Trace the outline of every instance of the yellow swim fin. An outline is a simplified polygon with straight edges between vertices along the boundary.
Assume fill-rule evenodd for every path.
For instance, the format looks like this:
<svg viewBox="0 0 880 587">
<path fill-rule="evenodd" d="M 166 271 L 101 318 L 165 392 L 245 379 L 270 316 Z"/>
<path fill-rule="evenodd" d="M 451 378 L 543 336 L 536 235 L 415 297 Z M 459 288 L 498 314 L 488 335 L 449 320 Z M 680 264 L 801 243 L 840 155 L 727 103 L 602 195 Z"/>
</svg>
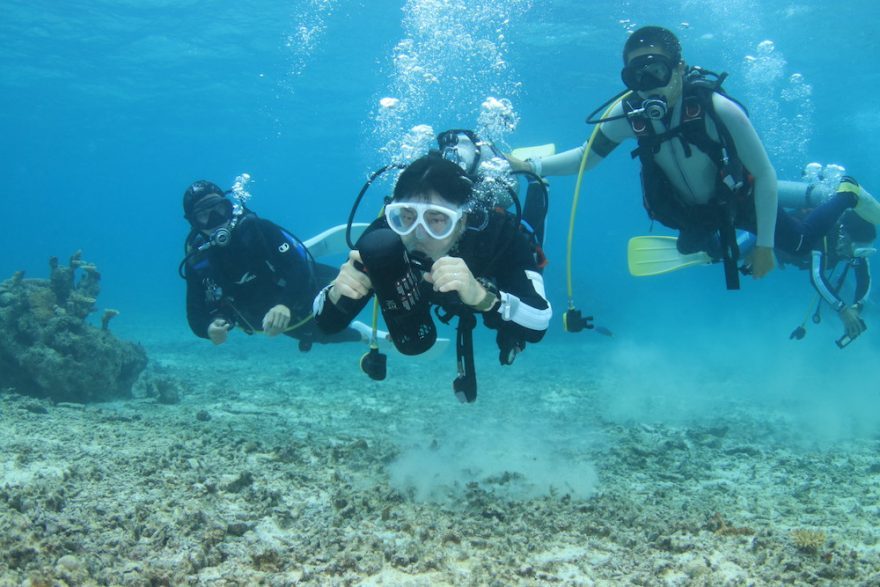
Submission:
<svg viewBox="0 0 880 587">
<path fill-rule="evenodd" d="M 703 251 L 691 254 L 682 254 L 678 252 L 676 244 L 678 238 L 666 236 L 642 236 L 630 238 L 628 245 L 628 266 L 630 274 L 637 277 L 658 275 L 695 265 L 708 264 L 712 262 L 711 257 Z"/>
<path fill-rule="evenodd" d="M 550 144 L 528 147 L 515 148 L 510 154 L 518 159 L 523 160 L 530 158 L 540 158 L 550 156 L 556 154 L 556 149 L 555 144 L 551 143 Z"/>
</svg>

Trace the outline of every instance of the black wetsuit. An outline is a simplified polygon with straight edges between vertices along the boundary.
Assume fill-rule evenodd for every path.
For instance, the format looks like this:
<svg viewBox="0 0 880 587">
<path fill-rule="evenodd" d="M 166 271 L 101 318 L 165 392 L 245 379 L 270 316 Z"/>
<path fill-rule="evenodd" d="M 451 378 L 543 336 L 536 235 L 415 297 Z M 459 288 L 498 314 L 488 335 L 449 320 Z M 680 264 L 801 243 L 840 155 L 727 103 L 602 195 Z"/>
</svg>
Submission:
<svg viewBox="0 0 880 587">
<path fill-rule="evenodd" d="M 491 329 L 498 331 L 497 342 L 502 350 L 516 344 L 522 349 L 526 342 L 536 343 L 542 339 L 549 323 L 551 311 L 543 291 L 543 280 L 536 265 L 533 248 L 525 234 L 517 228 L 511 215 L 491 212 L 487 224 L 482 230 L 468 229 L 448 256 L 461 257 L 475 277 L 489 282 L 499 291 L 499 300 L 493 307 L 482 313 L 484 324 Z M 328 300 L 325 289 L 315 301 L 317 325 L 326 332 L 332 333 L 344 328 L 370 300 L 370 296 L 345 304 L 343 309 Z M 456 295 L 436 293 L 430 284 L 423 281 L 423 289 L 433 304 L 450 313 L 465 308 Z M 375 220 L 366 232 L 388 227 L 385 218 Z"/>
<path fill-rule="evenodd" d="M 350 329 L 336 336 L 328 336 L 321 332 L 310 318 L 314 296 L 336 275 L 336 269 L 316 263 L 297 239 L 273 223 L 249 212 L 239 221 L 227 246 L 212 246 L 203 251 L 195 251 L 207 241 L 201 233 L 192 234 L 187 247 L 191 252 L 186 263 L 187 299 L 187 318 L 191 329 L 198 337 L 207 338 L 208 327 L 215 319 L 223 319 L 250 334 L 261 330 L 264 316 L 273 307 L 280 303 L 291 311 L 290 327 L 307 320 L 296 328 L 284 333 L 305 343 L 304 351 L 310 342 L 336 342 L 360 340 L 360 334 Z"/>
</svg>

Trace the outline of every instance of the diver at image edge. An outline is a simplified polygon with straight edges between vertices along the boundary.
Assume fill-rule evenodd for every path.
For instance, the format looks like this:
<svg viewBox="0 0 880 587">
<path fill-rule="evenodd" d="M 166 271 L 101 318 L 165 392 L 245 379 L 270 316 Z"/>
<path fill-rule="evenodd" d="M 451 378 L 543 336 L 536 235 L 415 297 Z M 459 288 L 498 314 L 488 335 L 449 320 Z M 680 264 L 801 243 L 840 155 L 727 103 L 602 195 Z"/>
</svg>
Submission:
<svg viewBox="0 0 880 587">
<path fill-rule="evenodd" d="M 773 247 L 798 255 L 809 251 L 848 207 L 873 224 L 880 224 L 880 206 L 866 190 L 838 192 L 815 209 L 802 223 L 791 217 L 777 203 L 777 176 L 744 108 L 721 89 L 722 74 L 713 81 L 703 69 L 686 66 L 677 37 L 667 29 L 648 25 L 632 33 L 623 49 L 624 66 L 621 76 L 630 93 L 621 95 L 599 122 L 593 137 L 586 145 L 556 155 L 524 161 L 509 157 L 514 169 L 529 169 L 543 176 L 576 174 L 584 158 L 587 171 L 597 165 L 626 139 L 636 139 L 639 147 L 631 153 L 641 161 L 644 202 L 650 218 L 679 231 L 678 246 L 682 255 L 703 251 L 723 260 L 728 289 L 738 289 L 736 229 L 744 229 L 758 236 L 751 266 L 753 278 L 761 278 L 774 268 Z"/>
<path fill-rule="evenodd" d="M 815 302 L 810 307 L 801 324 L 791 333 L 790 338 L 797 341 L 805 337 L 808 320 L 817 325 L 822 320 L 821 309 L 825 303 L 833 309 L 843 324 L 844 332 L 835 342 L 839 348 L 843 349 L 864 332 L 867 326 L 862 316 L 871 288 L 871 276 L 869 258 L 877 250 L 872 246 L 877 236 L 876 227 L 848 209 L 809 257 L 793 258 L 780 253 L 780 261 L 809 271 L 811 283 L 817 293 Z M 846 303 L 844 290 L 851 275 L 851 303 Z"/>
<path fill-rule="evenodd" d="M 871 289 L 871 279 L 869 257 L 875 253 L 876 226 L 860 217 L 853 209 L 847 209 L 829 231 L 810 251 L 795 256 L 781 249 L 774 250 L 781 266 L 790 265 L 807 271 L 816 295 L 801 323 L 789 336 L 795 341 L 804 338 L 808 321 L 818 324 L 822 321 L 822 308 L 825 303 L 835 310 L 844 327 L 844 334 L 836 342 L 840 348 L 844 348 L 867 329 L 862 314 Z M 779 181 L 779 201 L 794 217 L 808 217 L 812 208 L 826 199 L 829 194 L 861 189 L 853 178 L 846 176 L 842 166 L 834 164 L 823 167 L 815 162 L 806 167 L 802 181 Z M 678 252 L 674 237 L 656 236 L 631 237 L 628 247 L 628 262 L 631 275 L 639 277 L 658 275 L 697 265 L 705 265 L 714 261 L 708 254 L 700 253 L 683 255 Z M 755 236 L 740 230 L 736 239 L 743 254 L 754 248 Z M 852 303 L 846 303 L 847 293 L 851 290 Z"/>
<path fill-rule="evenodd" d="M 311 312 L 312 301 L 317 292 L 336 274 L 334 268 L 315 262 L 305 245 L 290 232 L 267 220 L 259 217 L 240 202 L 233 203 L 226 192 L 211 182 L 200 180 L 189 186 L 183 196 L 184 216 L 192 228 L 185 242 L 185 257 L 178 269 L 187 282 L 186 306 L 188 322 L 193 333 L 216 344 L 225 343 L 230 330 L 237 326 L 248 334 L 263 332 L 272 336 L 282 333 L 299 340 L 299 349 L 305 351 L 314 343 L 365 341 L 370 328 L 360 322 L 334 335 L 327 335 L 316 328 Z"/>
<path fill-rule="evenodd" d="M 471 333 L 476 323 L 475 314 L 481 314 L 485 325 L 496 332 L 500 363 L 509 365 L 527 342 L 539 342 L 547 329 L 552 312 L 544 294 L 544 286 L 529 243 L 510 214 L 477 208 L 473 198 L 473 183 L 459 166 L 433 153 L 415 160 L 401 173 L 382 217 L 373 222 L 357 243 L 335 280 L 315 298 L 314 307 L 317 325 L 327 332 L 335 332 L 349 324 L 375 292 L 393 344 L 402 354 L 421 354 L 432 346 L 437 332 L 430 312 L 433 305 L 438 318 L 445 323 L 458 316 L 457 353 L 459 374 L 452 386 L 460 401 L 473 402 L 477 396 Z"/>
</svg>

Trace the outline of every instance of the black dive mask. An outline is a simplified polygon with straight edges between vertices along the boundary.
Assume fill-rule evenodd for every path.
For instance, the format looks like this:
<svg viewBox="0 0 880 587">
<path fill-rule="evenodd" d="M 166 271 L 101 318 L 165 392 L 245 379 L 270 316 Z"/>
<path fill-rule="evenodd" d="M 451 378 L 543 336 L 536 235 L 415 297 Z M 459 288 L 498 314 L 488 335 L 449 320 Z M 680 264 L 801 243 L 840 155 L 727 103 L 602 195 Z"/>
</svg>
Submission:
<svg viewBox="0 0 880 587">
<path fill-rule="evenodd" d="M 437 138 L 442 158 L 452 162 L 460 167 L 469 175 L 474 174 L 479 163 L 480 155 L 479 139 L 471 131 L 459 129 L 452 129 L 439 134 Z"/>
<path fill-rule="evenodd" d="M 231 202 L 224 197 L 212 195 L 201 200 L 194 206 L 188 218 L 195 229 L 207 231 L 218 228 L 230 221 L 233 215 L 233 206 Z"/>
<path fill-rule="evenodd" d="M 675 66 L 671 59 L 661 54 L 646 54 L 634 58 L 621 70 L 621 79 L 628 89 L 635 91 L 647 91 L 669 85 Z"/>
</svg>

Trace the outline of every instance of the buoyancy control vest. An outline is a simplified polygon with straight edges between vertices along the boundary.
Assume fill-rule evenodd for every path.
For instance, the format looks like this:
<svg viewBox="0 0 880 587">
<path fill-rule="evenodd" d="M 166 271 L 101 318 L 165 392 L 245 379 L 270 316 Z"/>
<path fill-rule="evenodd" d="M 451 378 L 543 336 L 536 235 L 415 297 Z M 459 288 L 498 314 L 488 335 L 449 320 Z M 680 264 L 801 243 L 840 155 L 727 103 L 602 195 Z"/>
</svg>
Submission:
<svg viewBox="0 0 880 587">
<path fill-rule="evenodd" d="M 290 253 L 301 258 L 308 271 L 308 277 L 300 286 L 311 292 L 317 291 L 318 285 L 314 259 L 305 244 L 291 232 L 280 226 L 265 219 L 261 219 L 252 211 L 246 210 L 236 224 L 228 244 L 220 248 L 241 246 L 241 238 L 255 239 L 254 245 L 261 251 L 269 279 L 278 289 L 286 286 L 286 279 L 273 262 L 271 257 L 274 247 L 282 254 Z M 228 318 L 247 333 L 252 334 L 256 329 L 245 316 L 246 312 L 229 293 L 236 287 L 216 264 L 213 249 L 219 247 L 212 244 L 210 239 L 197 230 L 192 230 L 185 242 L 186 255 L 181 265 L 181 274 L 184 278 L 191 276 L 205 288 L 206 302 L 215 309 L 228 308 L 233 315 Z M 270 244 L 258 223 L 264 223 L 279 231 L 282 238 L 278 247 Z M 303 316 L 293 316 L 292 324 L 301 321 Z"/>
<path fill-rule="evenodd" d="M 748 115 L 746 108 L 737 100 L 725 92 L 721 86 L 727 74 L 716 74 L 698 67 L 691 67 L 685 75 L 683 87 L 681 123 L 662 133 L 656 132 L 650 119 L 636 112 L 641 109 L 642 99 L 635 94 L 623 101 L 624 112 L 635 114 L 626 116 L 639 145 L 630 155 L 640 158 L 644 206 L 650 218 L 674 229 L 701 228 L 707 231 L 719 231 L 727 280 L 728 289 L 738 289 L 738 277 L 736 265 L 739 255 L 735 232 L 735 221 L 740 210 L 746 209 L 749 200 L 753 195 L 753 179 L 738 157 L 735 144 L 728 130 L 715 111 L 712 95 L 718 93 L 733 101 Z M 686 204 L 654 159 L 663 142 L 679 139 L 686 157 L 691 157 L 693 147 L 699 149 L 713 162 L 717 170 L 714 194 L 708 204 Z M 718 132 L 718 140 L 711 138 L 706 128 L 707 118 L 712 120 Z"/>
</svg>

